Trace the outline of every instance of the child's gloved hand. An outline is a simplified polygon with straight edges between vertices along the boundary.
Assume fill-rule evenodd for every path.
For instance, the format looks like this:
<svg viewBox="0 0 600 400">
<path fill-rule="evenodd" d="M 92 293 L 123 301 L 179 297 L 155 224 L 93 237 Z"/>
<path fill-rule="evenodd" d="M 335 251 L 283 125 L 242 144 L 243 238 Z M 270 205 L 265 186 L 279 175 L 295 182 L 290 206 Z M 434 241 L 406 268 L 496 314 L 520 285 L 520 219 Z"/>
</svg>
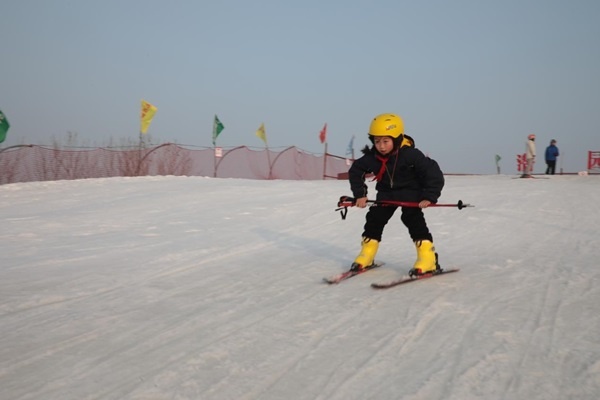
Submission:
<svg viewBox="0 0 600 400">
<path fill-rule="evenodd" d="M 420 201 L 418 205 L 419 205 L 419 208 L 427 208 L 430 204 L 431 206 L 431 202 L 428 200 L 424 200 Z"/>
<path fill-rule="evenodd" d="M 368 198 L 367 197 L 364 197 L 356 199 L 355 204 L 357 207 L 361 208 L 365 208 L 367 205 Z"/>
</svg>

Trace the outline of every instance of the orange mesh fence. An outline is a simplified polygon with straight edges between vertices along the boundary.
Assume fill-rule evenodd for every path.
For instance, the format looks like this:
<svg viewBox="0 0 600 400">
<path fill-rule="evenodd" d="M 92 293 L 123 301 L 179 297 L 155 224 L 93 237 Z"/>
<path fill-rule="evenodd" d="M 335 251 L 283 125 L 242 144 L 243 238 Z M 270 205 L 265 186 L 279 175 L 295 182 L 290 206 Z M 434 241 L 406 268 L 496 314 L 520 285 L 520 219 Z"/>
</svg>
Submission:
<svg viewBox="0 0 600 400">
<path fill-rule="evenodd" d="M 226 178 L 306 180 L 337 179 L 346 177 L 349 166 L 345 158 L 327 154 L 318 156 L 302 151 L 295 147 L 289 147 L 281 151 L 274 151 L 269 149 L 253 150 L 245 146 L 222 150 L 220 157 L 216 157 L 214 148 L 190 149 L 174 144 L 165 144 L 151 148 L 122 150 L 102 148 L 81 150 L 56 149 L 31 145 L 22 145 L 0 150 L 0 184 L 34 181 L 64 180 L 109 177 L 159 175 L 192 176 L 205 176 Z"/>
</svg>

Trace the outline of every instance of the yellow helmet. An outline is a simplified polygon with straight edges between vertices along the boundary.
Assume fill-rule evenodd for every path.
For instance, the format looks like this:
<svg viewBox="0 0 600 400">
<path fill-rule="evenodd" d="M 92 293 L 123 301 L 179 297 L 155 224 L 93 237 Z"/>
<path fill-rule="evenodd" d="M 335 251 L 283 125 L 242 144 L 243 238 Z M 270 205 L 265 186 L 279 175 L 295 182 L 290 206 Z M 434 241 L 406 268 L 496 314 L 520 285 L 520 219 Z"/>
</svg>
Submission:
<svg viewBox="0 0 600 400">
<path fill-rule="evenodd" d="M 373 119 L 370 125 L 369 131 L 369 135 L 374 136 L 390 136 L 393 138 L 397 138 L 401 136 L 404 132 L 404 127 L 402 119 L 398 116 L 394 114 L 386 113 L 377 116 Z"/>
</svg>

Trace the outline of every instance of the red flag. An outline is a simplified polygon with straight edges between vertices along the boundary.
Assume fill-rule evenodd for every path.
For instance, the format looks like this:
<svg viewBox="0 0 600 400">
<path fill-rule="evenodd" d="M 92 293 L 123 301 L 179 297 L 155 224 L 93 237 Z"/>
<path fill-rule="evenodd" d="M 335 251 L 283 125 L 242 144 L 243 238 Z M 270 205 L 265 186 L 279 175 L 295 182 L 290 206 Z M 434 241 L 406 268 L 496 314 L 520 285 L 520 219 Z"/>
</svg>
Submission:
<svg viewBox="0 0 600 400">
<path fill-rule="evenodd" d="M 320 132 L 319 137 L 321 143 L 325 143 L 326 139 L 327 123 L 325 123 L 323 128 Z"/>
</svg>

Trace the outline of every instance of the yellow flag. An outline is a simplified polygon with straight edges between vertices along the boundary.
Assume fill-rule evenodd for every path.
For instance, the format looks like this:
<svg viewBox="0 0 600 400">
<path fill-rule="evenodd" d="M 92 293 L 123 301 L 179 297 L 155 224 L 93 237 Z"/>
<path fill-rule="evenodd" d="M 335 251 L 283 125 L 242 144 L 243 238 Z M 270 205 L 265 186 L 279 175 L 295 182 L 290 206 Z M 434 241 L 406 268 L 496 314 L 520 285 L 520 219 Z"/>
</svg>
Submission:
<svg viewBox="0 0 600 400">
<path fill-rule="evenodd" d="M 267 143 L 265 127 L 264 128 L 264 123 L 261 123 L 261 124 L 257 131 L 256 130 L 256 135 L 266 143 Z"/>
<path fill-rule="evenodd" d="M 142 99 L 141 104 L 141 125 L 140 132 L 144 134 L 146 133 L 150 125 L 152 119 L 158 108 Z"/>
</svg>

